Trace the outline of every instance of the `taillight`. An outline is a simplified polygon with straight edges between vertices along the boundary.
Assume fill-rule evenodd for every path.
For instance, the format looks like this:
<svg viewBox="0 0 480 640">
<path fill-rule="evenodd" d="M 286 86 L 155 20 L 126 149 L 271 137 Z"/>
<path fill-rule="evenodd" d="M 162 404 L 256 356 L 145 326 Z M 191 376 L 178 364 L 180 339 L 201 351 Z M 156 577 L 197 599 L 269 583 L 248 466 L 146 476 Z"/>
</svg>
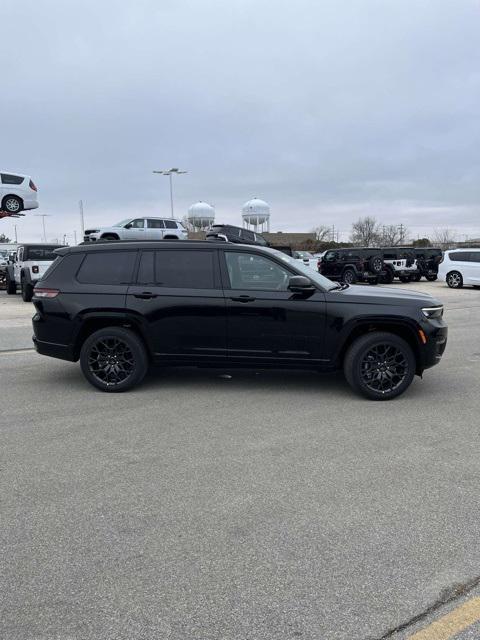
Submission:
<svg viewBox="0 0 480 640">
<path fill-rule="evenodd" d="M 35 287 L 34 290 L 34 295 L 38 298 L 53 298 L 57 297 L 60 292 L 60 291 L 56 289 L 44 288 L 39 288 Z"/>
<path fill-rule="evenodd" d="M 32 273 L 38 274 L 39 272 L 39 267 L 37 265 L 33 265 L 35 266 L 32 266 Z"/>
<path fill-rule="evenodd" d="M 32 180 L 30 180 L 29 185 L 32 190 L 37 191 L 37 187 L 36 186 Z"/>
</svg>

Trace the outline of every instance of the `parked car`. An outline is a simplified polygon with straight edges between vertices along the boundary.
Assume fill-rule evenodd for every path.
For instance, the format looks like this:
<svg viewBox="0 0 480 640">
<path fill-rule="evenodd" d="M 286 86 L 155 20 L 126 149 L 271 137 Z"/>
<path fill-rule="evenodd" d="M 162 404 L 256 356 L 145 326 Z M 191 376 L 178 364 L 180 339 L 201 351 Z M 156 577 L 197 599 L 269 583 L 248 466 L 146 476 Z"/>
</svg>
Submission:
<svg viewBox="0 0 480 640">
<path fill-rule="evenodd" d="M 319 270 L 319 262 L 318 258 L 315 258 L 313 254 L 307 251 L 294 251 L 293 256 L 295 259 L 300 260 L 307 266 L 317 271 Z"/>
<path fill-rule="evenodd" d="M 206 233 L 206 240 L 222 240 L 235 243 L 252 244 L 262 246 L 268 246 L 268 243 L 262 235 L 245 228 L 226 224 L 214 224 Z"/>
<path fill-rule="evenodd" d="M 382 252 L 385 273 L 382 277 L 382 282 L 389 284 L 396 278 L 405 283 L 414 280 L 419 280 L 421 275 L 417 266 L 416 257 L 413 248 L 405 247 L 383 247 L 379 250 Z"/>
<path fill-rule="evenodd" d="M 443 251 L 439 248 L 431 247 L 419 248 L 414 248 L 419 274 L 415 279 L 418 281 L 423 277 L 428 281 L 435 281 L 438 276 L 439 265 L 443 257 Z"/>
<path fill-rule="evenodd" d="M 457 249 L 446 251 L 442 261 L 439 266 L 438 276 L 440 280 L 445 281 L 450 288 L 461 288 L 466 285 L 480 286 L 480 248 L 472 248 L 470 249 Z"/>
<path fill-rule="evenodd" d="M 383 259 L 381 251 L 375 248 L 348 248 L 344 249 L 335 249 L 326 251 L 319 264 L 319 271 L 325 276 L 331 280 L 344 282 L 348 284 L 354 284 L 357 282 L 367 282 L 371 284 L 377 284 L 385 274 Z"/>
<path fill-rule="evenodd" d="M 283 368 L 326 370 L 343 369 L 351 388 L 370 399 L 383 400 L 394 398 L 406 390 L 414 377 L 439 362 L 446 346 L 447 333 L 442 304 L 430 295 L 383 288 L 375 290 L 333 282 L 293 258 L 271 248 L 222 242 L 203 241 L 165 242 L 158 243 L 100 243 L 57 249 L 58 260 L 36 285 L 33 300 L 36 310 L 33 321 L 35 347 L 40 354 L 78 362 L 87 380 L 101 391 L 118 392 L 132 388 L 144 378 L 150 362 L 176 366 Z"/>
<path fill-rule="evenodd" d="M 169 239 L 182 240 L 187 239 L 188 233 L 181 221 L 170 218 L 164 218 L 148 217 L 146 218 L 128 218 L 121 221 L 110 227 L 106 227 L 94 228 L 85 230 L 84 238 L 84 242 L 94 242 L 100 240 L 154 240 Z"/>
<path fill-rule="evenodd" d="M 13 264 L 6 265 L 6 286 L 7 294 L 12 295 L 16 294 L 18 286 L 20 287 L 23 300 L 28 302 L 32 299 L 33 289 L 38 280 L 42 278 L 56 257 L 54 250 L 64 245 L 55 244 L 23 244 L 18 245 Z"/>
<path fill-rule="evenodd" d="M 0 172 L 0 210 L 12 214 L 18 214 L 25 210 L 30 210 L 38 207 L 37 188 L 30 176 L 5 172 Z"/>
</svg>

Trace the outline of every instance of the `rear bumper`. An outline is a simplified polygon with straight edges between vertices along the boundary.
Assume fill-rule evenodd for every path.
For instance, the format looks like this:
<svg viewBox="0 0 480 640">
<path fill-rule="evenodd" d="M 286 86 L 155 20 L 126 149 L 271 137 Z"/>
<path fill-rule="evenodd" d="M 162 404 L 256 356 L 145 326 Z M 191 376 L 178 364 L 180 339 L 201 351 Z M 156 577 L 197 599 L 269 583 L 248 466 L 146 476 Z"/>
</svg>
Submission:
<svg viewBox="0 0 480 640">
<path fill-rule="evenodd" d="M 35 350 L 40 354 L 64 360 L 75 361 L 73 350 L 70 346 L 66 345 L 38 340 L 35 335 L 32 338 Z"/>
</svg>

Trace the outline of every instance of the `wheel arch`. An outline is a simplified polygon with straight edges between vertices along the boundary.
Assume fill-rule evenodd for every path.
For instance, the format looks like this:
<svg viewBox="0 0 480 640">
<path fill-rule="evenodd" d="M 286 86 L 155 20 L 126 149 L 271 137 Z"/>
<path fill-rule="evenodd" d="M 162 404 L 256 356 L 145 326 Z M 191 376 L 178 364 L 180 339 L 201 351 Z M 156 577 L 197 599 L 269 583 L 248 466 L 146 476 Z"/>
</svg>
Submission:
<svg viewBox="0 0 480 640">
<path fill-rule="evenodd" d="M 100 237 L 102 239 L 111 239 L 108 237 L 111 237 L 116 240 L 120 240 L 120 238 L 118 234 L 114 232 L 104 232 L 106 233 L 102 233 Z"/>
</svg>

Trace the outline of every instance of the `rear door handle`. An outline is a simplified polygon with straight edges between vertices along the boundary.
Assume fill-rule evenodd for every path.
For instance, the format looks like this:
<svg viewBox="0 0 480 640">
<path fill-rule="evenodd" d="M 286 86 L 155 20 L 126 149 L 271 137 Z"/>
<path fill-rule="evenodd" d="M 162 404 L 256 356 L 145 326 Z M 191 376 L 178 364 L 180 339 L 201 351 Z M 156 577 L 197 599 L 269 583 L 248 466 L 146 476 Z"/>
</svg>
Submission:
<svg viewBox="0 0 480 640">
<path fill-rule="evenodd" d="M 157 297 L 157 295 L 151 292 L 145 291 L 144 292 L 136 294 L 134 294 L 134 297 L 140 299 L 152 299 Z"/>
<path fill-rule="evenodd" d="M 233 301 L 245 303 L 247 302 L 251 302 L 255 301 L 255 298 L 248 295 L 241 295 L 243 296 L 233 297 L 229 298 Z"/>
</svg>

